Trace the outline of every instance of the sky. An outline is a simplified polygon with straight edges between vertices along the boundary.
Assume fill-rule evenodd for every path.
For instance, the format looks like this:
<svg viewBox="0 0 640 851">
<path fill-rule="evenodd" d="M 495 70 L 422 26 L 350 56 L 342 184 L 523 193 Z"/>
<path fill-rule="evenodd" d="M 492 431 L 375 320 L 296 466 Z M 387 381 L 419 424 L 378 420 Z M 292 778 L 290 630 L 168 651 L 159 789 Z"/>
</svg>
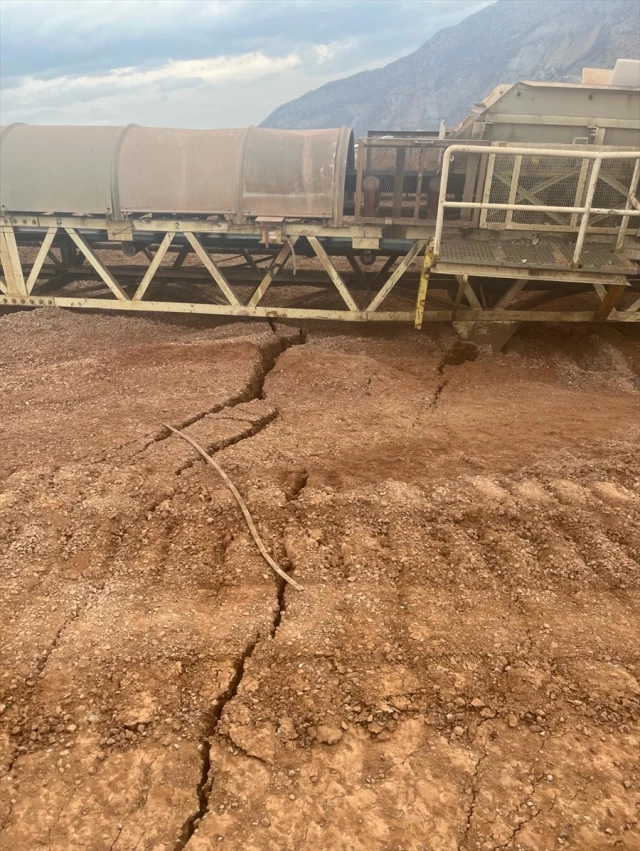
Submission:
<svg viewBox="0 0 640 851">
<path fill-rule="evenodd" d="M 331 80 L 385 64 L 416 49 L 441 28 L 454 25 L 492 0 L 0 0 L 0 125 L 19 121 L 37 124 L 129 124 L 201 128 L 240 127 L 261 122 L 275 107 Z"/>
</svg>

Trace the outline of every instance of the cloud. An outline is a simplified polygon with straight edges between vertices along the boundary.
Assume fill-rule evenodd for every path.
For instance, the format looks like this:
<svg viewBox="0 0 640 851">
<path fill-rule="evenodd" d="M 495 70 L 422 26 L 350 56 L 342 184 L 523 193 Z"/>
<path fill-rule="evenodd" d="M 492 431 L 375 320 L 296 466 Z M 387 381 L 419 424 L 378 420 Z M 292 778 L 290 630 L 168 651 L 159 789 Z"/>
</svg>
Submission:
<svg viewBox="0 0 640 851">
<path fill-rule="evenodd" d="M 49 79 L 26 76 L 15 87 L 3 90 L 3 98 L 27 108 L 32 101 L 62 93 L 108 89 L 112 92 L 165 83 L 179 84 L 185 81 L 191 81 L 195 84 L 202 82 L 218 82 L 229 79 L 256 78 L 269 74 L 282 73 L 300 65 L 301 59 L 295 54 L 272 58 L 259 53 L 237 56 L 223 56 L 210 59 L 202 59 L 169 61 L 157 67 L 147 69 L 132 67 L 115 68 L 104 74 L 53 77 Z"/>
<path fill-rule="evenodd" d="M 396 0 L 390 3 L 373 0 L 233 0 L 43 0 L 0 0 L 0 107 L 2 123 L 21 121 L 56 123 L 145 123 L 176 126 L 215 127 L 258 123 L 276 106 L 338 77 L 383 64 L 416 48 L 439 28 L 454 23 L 491 0 Z"/>
</svg>

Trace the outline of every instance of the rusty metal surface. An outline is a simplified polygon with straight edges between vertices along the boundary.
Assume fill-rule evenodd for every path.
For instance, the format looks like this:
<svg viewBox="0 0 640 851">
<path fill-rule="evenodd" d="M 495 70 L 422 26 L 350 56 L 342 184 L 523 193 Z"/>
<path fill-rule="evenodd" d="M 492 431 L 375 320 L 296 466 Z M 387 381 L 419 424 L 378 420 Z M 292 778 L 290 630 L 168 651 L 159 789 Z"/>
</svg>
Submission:
<svg viewBox="0 0 640 851">
<path fill-rule="evenodd" d="M 247 132 L 241 180 L 242 211 L 245 215 L 262 216 L 277 213 L 285 217 L 300 217 L 323 218 L 339 223 L 341 219 L 347 161 L 353 150 L 351 131 L 347 128 L 335 130 L 292 131 L 250 127 Z"/>
<path fill-rule="evenodd" d="M 215 131 L 133 127 L 123 136 L 117 170 L 120 209 L 128 212 L 215 213 L 236 213 L 238 209 L 237 166 L 239 151 L 246 131 L 242 129 L 220 130 Z"/>
<path fill-rule="evenodd" d="M 336 225 L 341 224 L 346 172 L 353 162 L 353 139 L 349 128 L 320 130 L 284 131 L 260 128 L 221 130 L 190 130 L 137 127 L 55 127 L 12 125 L 2 132 L 0 203 L 6 212 L 59 213 L 111 215 L 117 219 L 129 213 L 163 213 L 171 216 L 223 214 L 238 221 L 259 216 L 322 219 Z"/>
</svg>

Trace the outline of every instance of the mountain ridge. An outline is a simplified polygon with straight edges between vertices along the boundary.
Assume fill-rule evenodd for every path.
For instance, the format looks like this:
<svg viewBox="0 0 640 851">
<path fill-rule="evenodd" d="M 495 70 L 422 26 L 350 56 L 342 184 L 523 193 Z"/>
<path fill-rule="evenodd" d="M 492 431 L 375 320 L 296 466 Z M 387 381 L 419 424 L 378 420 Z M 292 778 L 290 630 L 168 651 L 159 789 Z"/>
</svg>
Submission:
<svg viewBox="0 0 640 851">
<path fill-rule="evenodd" d="M 633 0 L 555 0 L 498 0 L 453 26 L 440 30 L 413 52 L 381 68 L 361 72 L 329 83 L 277 108 L 259 126 L 287 129 L 352 126 L 358 136 L 370 129 L 434 130 L 442 118 L 449 125 L 457 122 L 468 113 L 473 103 L 485 96 L 499 83 L 512 83 L 522 79 L 556 81 L 579 80 L 582 67 L 613 67 L 617 58 L 640 59 L 640 5 Z"/>
</svg>

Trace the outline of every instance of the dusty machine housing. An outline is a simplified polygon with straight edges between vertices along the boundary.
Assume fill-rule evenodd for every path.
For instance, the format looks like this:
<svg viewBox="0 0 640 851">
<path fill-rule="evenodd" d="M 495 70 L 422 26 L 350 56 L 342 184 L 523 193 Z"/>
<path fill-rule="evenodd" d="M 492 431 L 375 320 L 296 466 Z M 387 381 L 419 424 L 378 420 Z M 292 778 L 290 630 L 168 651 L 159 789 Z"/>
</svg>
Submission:
<svg viewBox="0 0 640 851">
<path fill-rule="evenodd" d="M 497 88 L 455 128 L 435 134 L 377 134 L 354 142 L 350 129 L 287 131 L 262 129 L 188 130 L 129 127 L 5 127 L 0 135 L 0 307 L 51 306 L 132 311 L 165 311 L 267 317 L 413 321 L 418 328 L 424 320 L 453 321 L 459 329 L 492 322 L 505 331 L 523 321 L 638 321 L 640 317 L 638 177 L 640 173 L 640 84 L 627 62 L 619 84 L 615 70 L 585 69 L 585 82 L 566 84 L 523 82 Z M 299 262 L 302 255 L 316 258 L 315 269 Z"/>
</svg>

